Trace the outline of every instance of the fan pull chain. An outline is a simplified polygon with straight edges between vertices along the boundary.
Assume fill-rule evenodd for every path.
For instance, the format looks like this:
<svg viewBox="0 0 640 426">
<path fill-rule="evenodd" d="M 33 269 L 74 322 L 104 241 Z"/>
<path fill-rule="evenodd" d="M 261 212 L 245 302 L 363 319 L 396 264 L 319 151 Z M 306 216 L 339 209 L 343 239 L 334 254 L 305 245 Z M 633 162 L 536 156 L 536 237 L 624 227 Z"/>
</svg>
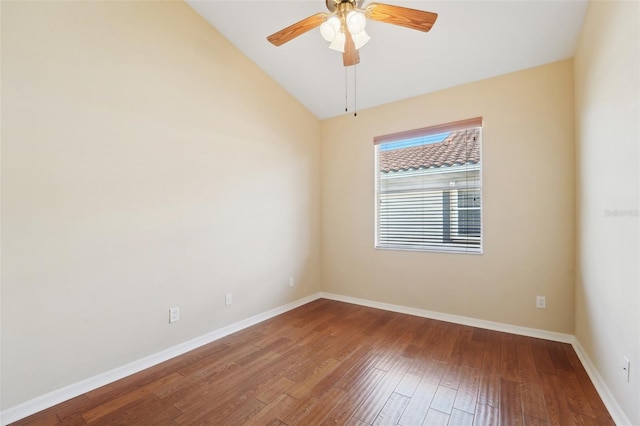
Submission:
<svg viewBox="0 0 640 426">
<path fill-rule="evenodd" d="M 349 111 L 348 110 L 348 105 L 347 94 L 348 90 L 347 85 L 347 67 L 344 67 L 345 71 L 345 112 Z"/>
<path fill-rule="evenodd" d="M 354 65 L 354 111 L 354 117 L 357 117 L 357 75 L 356 71 L 357 69 L 357 65 Z"/>
<path fill-rule="evenodd" d="M 354 117 L 357 117 L 357 75 L 356 71 L 357 67 L 356 65 L 353 66 L 354 74 Z M 348 112 L 348 73 L 347 71 L 348 67 L 345 67 L 345 112 Z"/>
</svg>

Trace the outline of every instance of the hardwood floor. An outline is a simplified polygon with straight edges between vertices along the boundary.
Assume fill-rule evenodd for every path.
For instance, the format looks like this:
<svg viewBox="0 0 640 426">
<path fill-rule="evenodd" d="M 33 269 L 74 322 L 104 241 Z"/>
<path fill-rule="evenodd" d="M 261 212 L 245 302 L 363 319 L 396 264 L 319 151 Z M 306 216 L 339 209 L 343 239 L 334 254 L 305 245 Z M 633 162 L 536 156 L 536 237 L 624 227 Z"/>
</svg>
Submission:
<svg viewBox="0 0 640 426">
<path fill-rule="evenodd" d="M 90 392 L 15 423 L 19 425 L 73 425 L 96 424 L 171 425 L 193 424 L 232 425 L 507 425 L 614 425 L 612 420 L 571 346 L 566 344 L 481 329 L 320 299 L 134 375 Z"/>
</svg>

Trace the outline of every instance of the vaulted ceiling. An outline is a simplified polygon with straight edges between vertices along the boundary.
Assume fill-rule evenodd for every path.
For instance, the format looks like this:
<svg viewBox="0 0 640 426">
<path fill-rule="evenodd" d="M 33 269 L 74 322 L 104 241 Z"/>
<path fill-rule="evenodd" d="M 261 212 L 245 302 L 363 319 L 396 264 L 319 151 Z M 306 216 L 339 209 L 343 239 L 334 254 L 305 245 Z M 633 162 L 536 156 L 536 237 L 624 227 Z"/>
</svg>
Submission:
<svg viewBox="0 0 640 426">
<path fill-rule="evenodd" d="M 430 32 L 425 33 L 390 24 L 368 21 L 366 30 L 372 40 L 360 50 L 360 65 L 344 68 L 341 53 L 329 49 L 318 29 L 312 30 L 279 47 L 275 47 L 266 40 L 267 36 L 315 13 L 327 11 L 324 0 L 252 1 L 188 0 L 186 2 L 241 51 L 321 120 L 345 113 L 345 103 L 350 111 L 363 109 L 572 57 L 575 49 L 588 4 L 586 0 L 517 0 L 503 1 L 473 0 L 411 1 L 393 0 L 380 2 L 438 13 L 438 19 Z"/>
</svg>

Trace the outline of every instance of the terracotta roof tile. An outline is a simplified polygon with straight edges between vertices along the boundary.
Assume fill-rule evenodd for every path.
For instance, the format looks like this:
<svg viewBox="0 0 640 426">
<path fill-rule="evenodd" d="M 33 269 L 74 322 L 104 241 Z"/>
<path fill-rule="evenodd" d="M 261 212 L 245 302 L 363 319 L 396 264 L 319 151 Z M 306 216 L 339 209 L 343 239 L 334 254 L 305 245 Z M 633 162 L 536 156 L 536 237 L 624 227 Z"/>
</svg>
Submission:
<svg viewBox="0 0 640 426">
<path fill-rule="evenodd" d="M 386 151 L 380 151 L 379 155 L 380 171 L 384 172 L 414 170 L 466 164 L 468 163 L 475 164 L 480 162 L 479 129 L 471 129 L 451 132 L 442 142 Z"/>
</svg>

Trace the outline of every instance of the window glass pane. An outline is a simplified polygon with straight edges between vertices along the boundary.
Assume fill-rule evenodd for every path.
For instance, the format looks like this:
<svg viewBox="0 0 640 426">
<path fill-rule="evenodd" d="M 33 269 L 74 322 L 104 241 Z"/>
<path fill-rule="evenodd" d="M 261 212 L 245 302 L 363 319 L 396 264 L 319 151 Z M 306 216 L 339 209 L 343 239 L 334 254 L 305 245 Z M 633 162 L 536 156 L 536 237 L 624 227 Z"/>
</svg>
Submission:
<svg viewBox="0 0 640 426">
<path fill-rule="evenodd" d="M 481 203 L 482 199 L 480 145 L 481 127 L 472 127 L 434 134 L 417 135 L 413 132 L 409 138 L 376 144 L 376 197 L 377 201 L 376 222 L 376 247 L 385 248 L 471 252 L 481 252 Z"/>
</svg>

